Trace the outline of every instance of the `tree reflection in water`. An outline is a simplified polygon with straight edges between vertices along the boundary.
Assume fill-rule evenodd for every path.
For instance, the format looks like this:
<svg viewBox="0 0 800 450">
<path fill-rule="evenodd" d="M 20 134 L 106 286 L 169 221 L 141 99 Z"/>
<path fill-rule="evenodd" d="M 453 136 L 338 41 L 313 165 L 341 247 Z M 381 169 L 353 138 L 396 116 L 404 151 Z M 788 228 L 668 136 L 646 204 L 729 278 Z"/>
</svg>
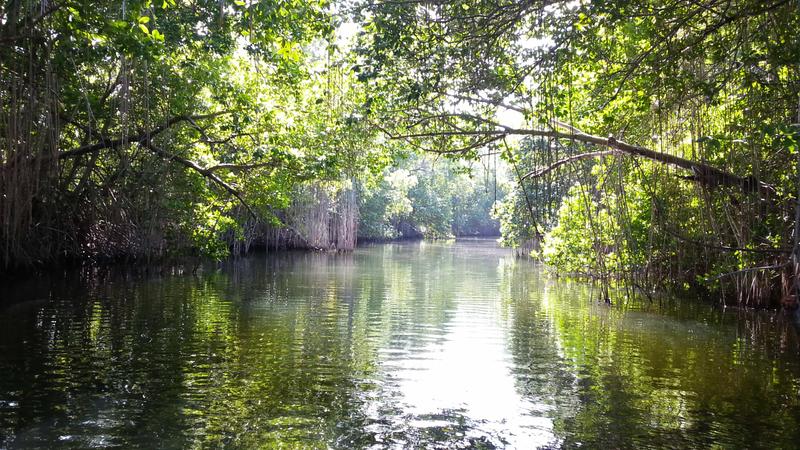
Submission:
<svg viewBox="0 0 800 450">
<path fill-rule="evenodd" d="M 454 243 L 399 243 L 363 247 L 352 254 L 284 253 L 235 260 L 216 270 L 208 267 L 197 276 L 142 277 L 120 274 L 40 281 L 39 289 L 10 291 L 18 302 L 4 307 L 0 319 L 0 447 L 252 447 L 276 446 L 357 448 L 374 447 L 590 447 L 594 448 L 792 446 L 800 436 L 798 343 L 794 329 L 772 314 L 714 309 L 695 302 L 632 303 L 610 307 L 592 302 L 588 285 L 550 279 L 531 263 L 517 259 L 486 240 Z"/>
</svg>

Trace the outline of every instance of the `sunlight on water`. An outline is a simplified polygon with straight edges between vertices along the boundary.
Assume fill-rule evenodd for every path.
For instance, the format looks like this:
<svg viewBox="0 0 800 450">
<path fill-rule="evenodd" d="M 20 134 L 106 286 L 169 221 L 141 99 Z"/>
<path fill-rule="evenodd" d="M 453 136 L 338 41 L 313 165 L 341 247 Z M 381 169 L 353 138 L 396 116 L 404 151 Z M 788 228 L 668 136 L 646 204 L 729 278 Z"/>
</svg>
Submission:
<svg viewBox="0 0 800 450">
<path fill-rule="evenodd" d="M 0 307 L 0 448 L 443 448 L 604 448 L 793 447 L 800 437 L 800 373 L 797 333 L 775 314 L 714 309 L 696 302 L 630 303 L 610 307 L 594 302 L 590 286 L 551 279 L 528 261 L 515 259 L 489 239 L 455 243 L 399 243 L 362 247 L 352 254 L 286 253 L 255 256 L 204 269 L 198 276 L 147 277 L 103 272 L 19 284 L 13 302 Z"/>
<path fill-rule="evenodd" d="M 413 357 L 398 362 L 390 371 L 398 381 L 398 387 L 406 412 L 412 416 L 433 417 L 445 411 L 457 412 L 477 423 L 477 429 L 488 436 L 503 436 L 503 443 L 512 445 L 517 448 L 536 448 L 553 440 L 551 420 L 545 417 L 531 415 L 532 410 L 541 415 L 546 406 L 532 403 L 521 396 L 516 388 L 505 340 L 506 333 L 495 311 L 459 309 L 441 342 L 428 344 Z M 442 421 L 417 420 L 411 426 L 443 426 Z"/>
</svg>

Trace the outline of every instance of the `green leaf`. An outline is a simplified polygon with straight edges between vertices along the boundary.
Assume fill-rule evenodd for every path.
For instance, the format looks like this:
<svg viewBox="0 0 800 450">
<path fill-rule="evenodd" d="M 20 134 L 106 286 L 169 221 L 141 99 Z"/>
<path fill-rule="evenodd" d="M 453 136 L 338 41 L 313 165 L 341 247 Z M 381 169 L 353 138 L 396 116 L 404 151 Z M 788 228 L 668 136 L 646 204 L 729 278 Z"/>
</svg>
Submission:
<svg viewBox="0 0 800 450">
<path fill-rule="evenodd" d="M 142 16 L 138 18 L 138 22 L 141 24 L 145 24 L 149 22 L 150 21 L 150 17 L 148 16 Z"/>
<path fill-rule="evenodd" d="M 149 35 L 149 30 L 147 26 L 143 24 L 140 23 L 138 26 L 144 33 Z"/>
</svg>

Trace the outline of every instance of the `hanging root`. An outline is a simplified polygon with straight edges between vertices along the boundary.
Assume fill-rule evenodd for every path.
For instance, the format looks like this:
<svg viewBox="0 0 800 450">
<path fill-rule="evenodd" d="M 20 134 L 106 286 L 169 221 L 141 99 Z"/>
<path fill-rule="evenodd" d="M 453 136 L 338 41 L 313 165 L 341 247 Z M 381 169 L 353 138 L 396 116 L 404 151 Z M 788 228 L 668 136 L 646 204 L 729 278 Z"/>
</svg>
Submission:
<svg viewBox="0 0 800 450">
<path fill-rule="evenodd" d="M 781 274 L 781 307 L 787 311 L 796 311 L 800 305 L 798 301 L 798 274 L 798 265 L 794 264 L 790 264 Z"/>
</svg>

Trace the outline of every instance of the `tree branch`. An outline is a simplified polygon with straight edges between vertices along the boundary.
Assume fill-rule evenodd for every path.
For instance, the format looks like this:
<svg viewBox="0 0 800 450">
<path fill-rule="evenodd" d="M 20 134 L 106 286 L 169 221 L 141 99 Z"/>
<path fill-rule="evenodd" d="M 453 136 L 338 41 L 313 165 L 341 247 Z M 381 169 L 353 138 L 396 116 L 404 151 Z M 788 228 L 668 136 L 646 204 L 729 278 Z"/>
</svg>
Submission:
<svg viewBox="0 0 800 450">
<path fill-rule="evenodd" d="M 104 149 L 117 148 L 128 144 L 145 142 L 175 125 L 184 122 L 190 122 L 217 117 L 224 115 L 230 114 L 229 110 L 220 112 L 194 116 L 184 115 L 176 116 L 168 120 L 161 125 L 153 129 L 141 132 L 133 136 L 125 136 L 111 140 L 102 140 L 96 143 L 87 145 L 71 150 L 59 153 L 57 156 L 59 160 L 62 159 L 72 158 Z"/>
<path fill-rule="evenodd" d="M 277 165 L 273 162 L 264 162 L 260 163 L 241 164 L 227 163 L 222 163 L 211 166 L 204 169 L 209 172 L 213 172 L 219 170 L 228 170 L 237 171 L 254 169 L 268 167 L 276 167 Z"/>
<path fill-rule="evenodd" d="M 100 135 L 100 141 L 94 143 L 85 145 L 68 151 L 61 152 L 56 155 L 42 155 L 32 159 L 31 161 L 46 161 L 55 158 L 59 160 L 75 158 L 87 154 L 93 153 L 101 150 L 119 148 L 128 145 L 146 142 L 170 128 L 180 123 L 213 118 L 232 113 L 229 111 L 224 111 L 220 112 L 193 116 L 185 115 L 181 115 L 173 117 L 162 124 L 150 130 L 142 131 L 137 134 L 130 136 L 122 136 L 115 139 L 107 139 Z M 8 170 L 21 161 L 21 157 L 11 161 L 0 167 L 0 171 Z M 70 121 L 72 123 L 86 132 L 89 129 Z"/>
<path fill-rule="evenodd" d="M 557 161 L 551 165 L 546 167 L 531 171 L 520 177 L 520 181 L 523 181 L 528 178 L 537 178 L 545 175 L 555 170 L 561 166 L 578 160 L 597 157 L 608 156 L 621 153 L 616 150 L 605 150 L 603 151 L 589 152 L 571 156 Z"/>
<path fill-rule="evenodd" d="M 575 128 L 567 125 L 563 128 L 568 128 L 571 132 L 562 132 L 553 130 L 521 129 L 504 127 L 500 129 L 459 131 L 449 131 L 422 133 L 415 133 L 403 135 L 389 135 L 391 139 L 401 139 L 442 137 L 516 135 L 546 137 L 561 139 L 567 139 L 607 147 L 623 153 L 641 157 L 665 164 L 693 171 L 692 179 L 700 183 L 713 187 L 721 185 L 737 187 L 746 192 L 758 192 L 765 196 L 772 196 L 775 192 L 774 187 L 759 180 L 752 176 L 742 177 L 722 170 L 704 163 L 697 162 L 669 154 L 657 152 L 647 148 L 630 144 L 617 140 L 613 137 L 605 138 L 580 132 Z"/>
<path fill-rule="evenodd" d="M 228 164 L 220 164 L 206 168 L 203 167 L 193 161 L 170 153 L 156 146 L 149 140 L 139 141 L 139 145 L 168 160 L 176 162 L 202 175 L 221 187 L 240 202 L 247 210 L 253 219 L 258 222 L 260 218 L 256 211 L 246 201 L 238 190 L 231 185 L 220 178 L 214 172 L 213 170 L 237 168 L 253 168 L 267 165 L 270 163 L 244 165 Z M 285 228 L 291 231 L 311 249 L 322 250 L 318 247 L 314 246 L 297 230 L 287 224 L 283 224 Z"/>
<path fill-rule="evenodd" d="M 174 161 L 186 167 L 191 169 L 212 181 L 220 186 L 239 201 L 248 211 L 257 222 L 260 218 L 255 211 L 244 199 L 239 191 L 216 175 L 211 169 L 202 167 L 196 163 L 187 159 L 167 152 L 153 144 L 150 140 L 147 139 L 139 142 L 139 145 L 168 160 Z"/>
</svg>

